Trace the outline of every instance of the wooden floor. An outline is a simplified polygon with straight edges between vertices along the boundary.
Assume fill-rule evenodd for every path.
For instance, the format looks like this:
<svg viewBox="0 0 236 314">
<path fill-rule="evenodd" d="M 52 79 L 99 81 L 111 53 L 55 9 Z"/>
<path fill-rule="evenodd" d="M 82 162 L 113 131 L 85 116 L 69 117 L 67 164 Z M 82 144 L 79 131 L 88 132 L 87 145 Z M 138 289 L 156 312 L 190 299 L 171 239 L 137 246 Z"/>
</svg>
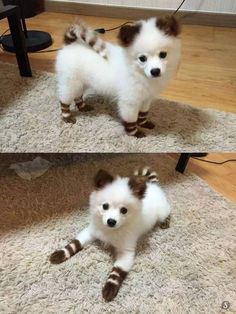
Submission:
<svg viewBox="0 0 236 314">
<path fill-rule="evenodd" d="M 183 54 L 182 61 L 177 76 L 162 96 L 169 99 L 191 104 L 197 107 L 211 107 L 217 109 L 236 113 L 236 29 L 200 26 L 188 25 L 184 25 L 182 34 L 183 44 Z M 216 190 L 221 193 L 226 197 L 236 202 L 236 162 L 222 165 L 214 165 L 198 161 L 191 159 L 188 169 L 196 174 L 204 180 Z M 44 13 L 27 20 L 28 29 L 33 29 L 44 30 L 50 32 L 54 40 L 54 45 L 48 49 L 60 47 L 62 43 L 62 37 L 65 27 L 75 20 L 75 15 L 54 13 Z M 55 53 L 39 53 L 29 55 L 33 70 L 37 69 L 49 71 L 54 71 L 54 67 Z M 99 17 L 87 17 L 84 16 L 80 18 L 95 28 L 100 27 L 110 28 L 125 22 L 125 20 Z M 223 154 L 217 153 L 215 154 L 210 154 L 205 158 L 211 160 L 220 161 L 228 159 L 236 159 L 236 153 Z M 11 54 L 0 51 L 0 61 L 15 63 L 15 57 Z M 116 32 L 111 32 L 104 36 L 106 39 L 116 43 Z M 6 21 L 2 20 L 0 23 L 0 34 L 8 27 Z"/>
<path fill-rule="evenodd" d="M 227 163 L 222 165 L 217 165 L 204 162 L 191 158 L 187 169 L 193 173 L 197 175 L 209 184 L 213 189 L 217 191 L 223 195 L 227 198 L 236 203 L 236 161 Z M 211 153 L 207 156 L 200 159 L 210 160 L 220 162 L 230 159 L 236 159 L 236 152 L 234 153 Z M 180 156 L 171 154 L 172 157 L 176 159 Z"/>
<path fill-rule="evenodd" d="M 231 28 L 211 27 L 191 25 L 184 25 L 182 33 L 183 45 L 183 52 L 182 61 L 177 76 L 162 96 L 169 99 L 191 104 L 197 107 L 209 107 L 236 113 L 236 29 Z M 53 48 L 60 47 L 62 42 L 62 35 L 66 26 L 74 21 L 77 16 L 70 14 L 52 13 L 46 12 L 27 20 L 28 29 L 33 29 L 44 30 L 50 32 L 54 40 Z M 54 67 L 55 53 L 30 54 L 31 65 L 33 69 L 39 69 L 49 71 L 54 71 Z M 100 17 L 95 17 L 81 16 L 80 18 L 95 28 L 100 27 L 110 28 L 125 22 L 125 20 Z M 15 62 L 14 56 L 8 53 L 0 52 L 0 61 Z M 116 31 L 108 33 L 105 38 L 114 42 L 116 41 Z M 0 21 L 0 31 L 1 33 L 8 28 L 6 20 Z"/>
</svg>

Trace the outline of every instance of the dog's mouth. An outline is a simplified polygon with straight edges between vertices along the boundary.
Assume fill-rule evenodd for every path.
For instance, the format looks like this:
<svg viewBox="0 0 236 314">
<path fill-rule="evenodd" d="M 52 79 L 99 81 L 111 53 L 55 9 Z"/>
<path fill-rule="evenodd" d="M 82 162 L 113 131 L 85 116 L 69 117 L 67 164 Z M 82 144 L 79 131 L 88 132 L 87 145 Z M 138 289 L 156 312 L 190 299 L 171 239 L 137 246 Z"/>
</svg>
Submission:
<svg viewBox="0 0 236 314">
<path fill-rule="evenodd" d="M 145 77 L 147 77 L 147 78 L 152 80 L 156 79 L 160 79 L 162 75 L 161 73 L 157 76 L 155 76 L 150 73 L 146 74 L 148 73 L 144 73 Z"/>
<path fill-rule="evenodd" d="M 106 225 L 108 229 L 114 229 L 112 230 L 119 228 L 116 226 L 112 226 L 114 227 L 107 225 Z"/>
</svg>

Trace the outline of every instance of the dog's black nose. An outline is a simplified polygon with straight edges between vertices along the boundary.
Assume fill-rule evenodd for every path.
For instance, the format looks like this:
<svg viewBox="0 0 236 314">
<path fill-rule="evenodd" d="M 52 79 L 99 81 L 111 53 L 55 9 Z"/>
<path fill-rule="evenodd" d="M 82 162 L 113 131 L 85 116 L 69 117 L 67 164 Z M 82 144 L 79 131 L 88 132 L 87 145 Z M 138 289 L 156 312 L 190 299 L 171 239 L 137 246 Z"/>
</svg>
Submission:
<svg viewBox="0 0 236 314">
<path fill-rule="evenodd" d="M 107 220 L 107 223 L 109 227 L 114 227 L 116 224 L 116 220 L 110 218 L 110 219 Z"/>
<path fill-rule="evenodd" d="M 157 77 L 160 76 L 160 69 L 159 68 L 155 68 L 150 71 L 153 77 Z"/>
</svg>

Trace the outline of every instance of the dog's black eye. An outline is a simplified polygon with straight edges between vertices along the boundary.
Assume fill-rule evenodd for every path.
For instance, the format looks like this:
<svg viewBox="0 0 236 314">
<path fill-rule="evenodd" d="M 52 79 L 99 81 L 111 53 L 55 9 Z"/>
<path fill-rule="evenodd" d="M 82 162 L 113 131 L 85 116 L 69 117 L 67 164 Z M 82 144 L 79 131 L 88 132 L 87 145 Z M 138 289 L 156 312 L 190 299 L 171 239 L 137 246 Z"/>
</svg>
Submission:
<svg viewBox="0 0 236 314">
<path fill-rule="evenodd" d="M 126 214 L 128 212 L 127 208 L 123 207 L 120 209 L 120 211 L 122 214 Z"/>
<path fill-rule="evenodd" d="M 147 61 L 147 57 L 145 55 L 141 55 L 139 58 L 140 61 L 144 63 L 145 62 Z"/>
<path fill-rule="evenodd" d="M 163 59 L 166 58 L 167 54 L 167 52 L 162 51 L 159 53 L 159 57 Z"/>
<path fill-rule="evenodd" d="M 102 205 L 104 210 L 108 210 L 109 208 L 109 204 L 107 203 L 105 203 Z"/>
</svg>

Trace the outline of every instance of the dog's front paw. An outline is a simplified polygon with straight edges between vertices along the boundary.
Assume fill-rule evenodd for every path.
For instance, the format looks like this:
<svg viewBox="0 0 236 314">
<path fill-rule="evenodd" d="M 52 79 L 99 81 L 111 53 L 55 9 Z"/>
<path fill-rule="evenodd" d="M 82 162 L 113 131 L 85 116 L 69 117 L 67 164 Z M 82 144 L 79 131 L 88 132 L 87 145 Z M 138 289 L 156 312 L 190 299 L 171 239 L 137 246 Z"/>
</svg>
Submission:
<svg viewBox="0 0 236 314">
<path fill-rule="evenodd" d="M 137 130 L 137 132 L 133 135 L 137 138 L 142 138 L 146 137 L 146 135 L 143 131 L 139 130 Z"/>
<path fill-rule="evenodd" d="M 58 250 L 56 251 L 50 255 L 50 259 L 49 257 L 51 263 L 54 264 L 59 264 L 65 261 L 66 261 L 67 258 L 64 250 Z"/>
<path fill-rule="evenodd" d="M 63 117 L 63 121 L 67 123 L 70 123 L 75 124 L 76 123 L 76 119 L 74 117 L 70 116 L 71 117 Z"/>
<path fill-rule="evenodd" d="M 116 296 L 119 290 L 119 285 L 109 281 L 108 280 L 103 288 L 102 293 L 103 297 L 106 301 L 110 301 L 114 299 Z"/>
<path fill-rule="evenodd" d="M 116 296 L 123 282 L 127 275 L 127 272 L 118 267 L 113 267 L 112 272 L 111 272 L 107 281 L 102 291 L 103 298 L 107 301 L 109 301 L 113 300 Z"/>
<path fill-rule="evenodd" d="M 140 127 L 148 129 L 154 129 L 155 128 L 155 124 L 151 121 L 146 121 L 145 123 L 141 124 L 139 124 Z"/>
</svg>

